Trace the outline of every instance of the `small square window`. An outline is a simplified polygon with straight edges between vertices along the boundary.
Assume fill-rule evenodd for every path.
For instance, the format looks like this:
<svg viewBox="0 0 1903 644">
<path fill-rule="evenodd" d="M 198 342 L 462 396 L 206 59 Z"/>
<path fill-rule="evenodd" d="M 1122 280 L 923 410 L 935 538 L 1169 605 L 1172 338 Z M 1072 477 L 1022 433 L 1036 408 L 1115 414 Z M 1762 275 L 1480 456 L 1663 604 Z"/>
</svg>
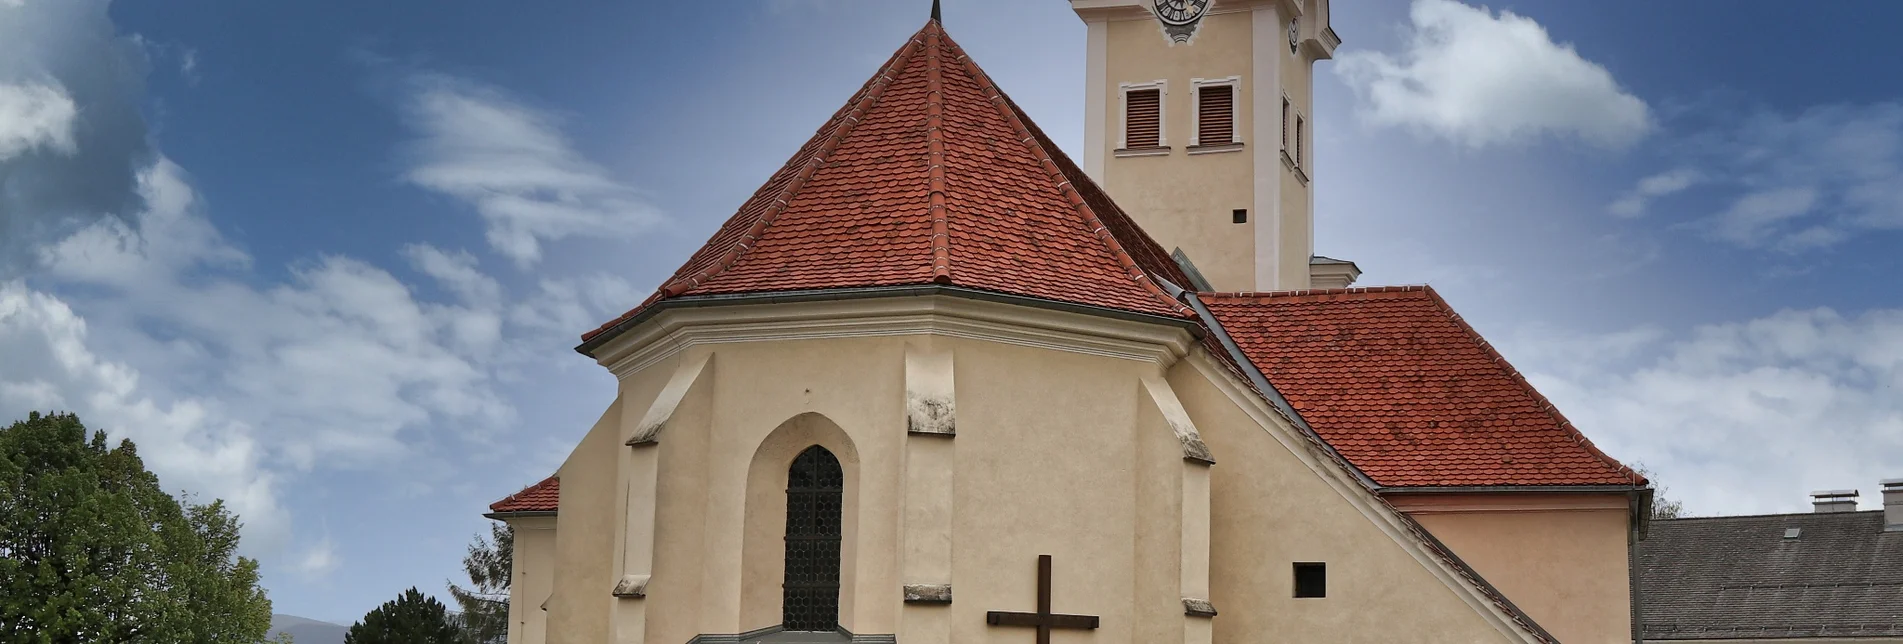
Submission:
<svg viewBox="0 0 1903 644">
<path fill-rule="evenodd" d="M 1240 224 L 1247 222 L 1247 215 L 1248 211 L 1245 209 L 1236 209 L 1232 211 L 1232 219 L 1233 223 Z"/>
<path fill-rule="evenodd" d="M 1326 596 L 1326 578 L 1325 563 L 1315 562 L 1298 562 L 1293 564 L 1294 576 L 1294 598 L 1321 598 Z"/>
</svg>

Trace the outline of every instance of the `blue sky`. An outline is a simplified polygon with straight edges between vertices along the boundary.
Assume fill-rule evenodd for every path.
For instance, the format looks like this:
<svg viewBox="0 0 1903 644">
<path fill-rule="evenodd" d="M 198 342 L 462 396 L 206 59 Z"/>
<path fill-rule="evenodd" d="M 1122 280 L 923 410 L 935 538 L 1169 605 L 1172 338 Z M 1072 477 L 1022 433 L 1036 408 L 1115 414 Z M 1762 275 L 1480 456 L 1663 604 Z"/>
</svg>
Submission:
<svg viewBox="0 0 1903 644">
<path fill-rule="evenodd" d="M 441 593 L 488 503 L 550 473 L 612 396 L 612 376 L 571 350 L 579 333 L 639 302 L 924 20 L 927 3 L 846 0 L 448 5 L 373 2 L 169 3 L 93 0 L 0 0 L 0 419 L 39 409 L 77 410 L 91 425 L 134 440 L 167 487 L 235 506 L 279 611 L 347 623 L 409 585 Z M 1336 1 L 1333 26 L 1346 43 L 1317 73 L 1317 251 L 1361 263 L 1364 284 L 1432 283 L 1597 443 L 1619 458 L 1644 462 L 1693 513 L 1803 511 L 1809 489 L 1861 487 L 1871 508 L 1877 479 L 1903 474 L 1903 297 L 1895 287 L 1903 255 L 1903 47 L 1886 26 L 1903 23 L 1903 4 L 1830 2 L 1795 11 L 1779 2 L 1572 2 Z M 1082 147 L 1083 27 L 1062 1 L 946 0 L 947 28 L 1062 147 Z"/>
</svg>

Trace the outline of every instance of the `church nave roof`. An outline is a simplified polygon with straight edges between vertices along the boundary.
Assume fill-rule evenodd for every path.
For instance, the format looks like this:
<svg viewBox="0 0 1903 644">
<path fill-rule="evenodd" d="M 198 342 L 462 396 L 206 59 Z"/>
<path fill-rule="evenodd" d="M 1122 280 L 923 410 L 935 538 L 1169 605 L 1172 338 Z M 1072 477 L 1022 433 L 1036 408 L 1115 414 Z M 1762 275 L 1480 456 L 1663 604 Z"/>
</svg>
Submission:
<svg viewBox="0 0 1903 644">
<path fill-rule="evenodd" d="M 1314 430 L 1356 467 L 1383 487 L 1589 486 L 1636 486 L 1646 479 L 1596 448 L 1428 286 L 1404 286 L 1262 293 L 1205 293 L 1198 296 L 1255 366 Z"/>
</svg>

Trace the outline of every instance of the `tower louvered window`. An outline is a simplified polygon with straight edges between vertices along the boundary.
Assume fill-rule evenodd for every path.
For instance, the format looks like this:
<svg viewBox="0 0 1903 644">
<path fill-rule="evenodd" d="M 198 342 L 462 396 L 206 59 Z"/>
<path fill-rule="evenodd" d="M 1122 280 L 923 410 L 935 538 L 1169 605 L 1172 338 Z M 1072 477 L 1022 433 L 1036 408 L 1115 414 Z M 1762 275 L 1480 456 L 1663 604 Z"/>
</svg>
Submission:
<svg viewBox="0 0 1903 644">
<path fill-rule="evenodd" d="M 1304 158 L 1303 154 L 1304 150 L 1305 124 L 1304 118 L 1298 113 L 1295 118 L 1294 141 L 1294 147 L 1293 158 L 1297 167 L 1305 167 Z"/>
<path fill-rule="evenodd" d="M 808 448 L 795 459 L 788 472 L 782 629 L 789 631 L 832 631 L 838 628 L 842 518 L 843 472 L 838 460 L 825 448 L 816 445 Z"/>
<path fill-rule="evenodd" d="M 1228 144 L 1234 142 L 1234 85 L 1214 85 L 1200 88 L 1198 95 L 1198 144 L 1203 146 Z"/>
<path fill-rule="evenodd" d="M 1138 148 L 1152 148 L 1161 146 L 1161 91 L 1157 89 L 1139 89 L 1125 92 L 1125 147 L 1133 149 Z"/>
<path fill-rule="evenodd" d="M 1285 152 L 1291 149 L 1289 144 L 1292 112 L 1292 105 L 1288 97 L 1282 98 L 1282 106 L 1281 121 L 1282 128 L 1281 136 L 1282 148 Z"/>
</svg>

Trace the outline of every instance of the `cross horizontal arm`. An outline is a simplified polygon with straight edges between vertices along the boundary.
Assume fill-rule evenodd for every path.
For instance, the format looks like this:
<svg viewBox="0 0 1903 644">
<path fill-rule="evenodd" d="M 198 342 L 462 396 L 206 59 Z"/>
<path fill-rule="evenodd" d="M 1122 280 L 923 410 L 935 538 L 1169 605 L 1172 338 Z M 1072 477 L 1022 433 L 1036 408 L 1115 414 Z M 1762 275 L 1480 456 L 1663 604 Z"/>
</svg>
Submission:
<svg viewBox="0 0 1903 644">
<path fill-rule="evenodd" d="M 997 626 L 1011 626 L 1034 627 L 1047 624 L 1052 628 L 1071 629 L 1094 629 L 1099 627 L 1099 616 L 1088 615 L 1052 614 L 1045 616 L 1033 613 L 998 611 L 988 611 L 986 617 L 987 624 Z"/>
</svg>

